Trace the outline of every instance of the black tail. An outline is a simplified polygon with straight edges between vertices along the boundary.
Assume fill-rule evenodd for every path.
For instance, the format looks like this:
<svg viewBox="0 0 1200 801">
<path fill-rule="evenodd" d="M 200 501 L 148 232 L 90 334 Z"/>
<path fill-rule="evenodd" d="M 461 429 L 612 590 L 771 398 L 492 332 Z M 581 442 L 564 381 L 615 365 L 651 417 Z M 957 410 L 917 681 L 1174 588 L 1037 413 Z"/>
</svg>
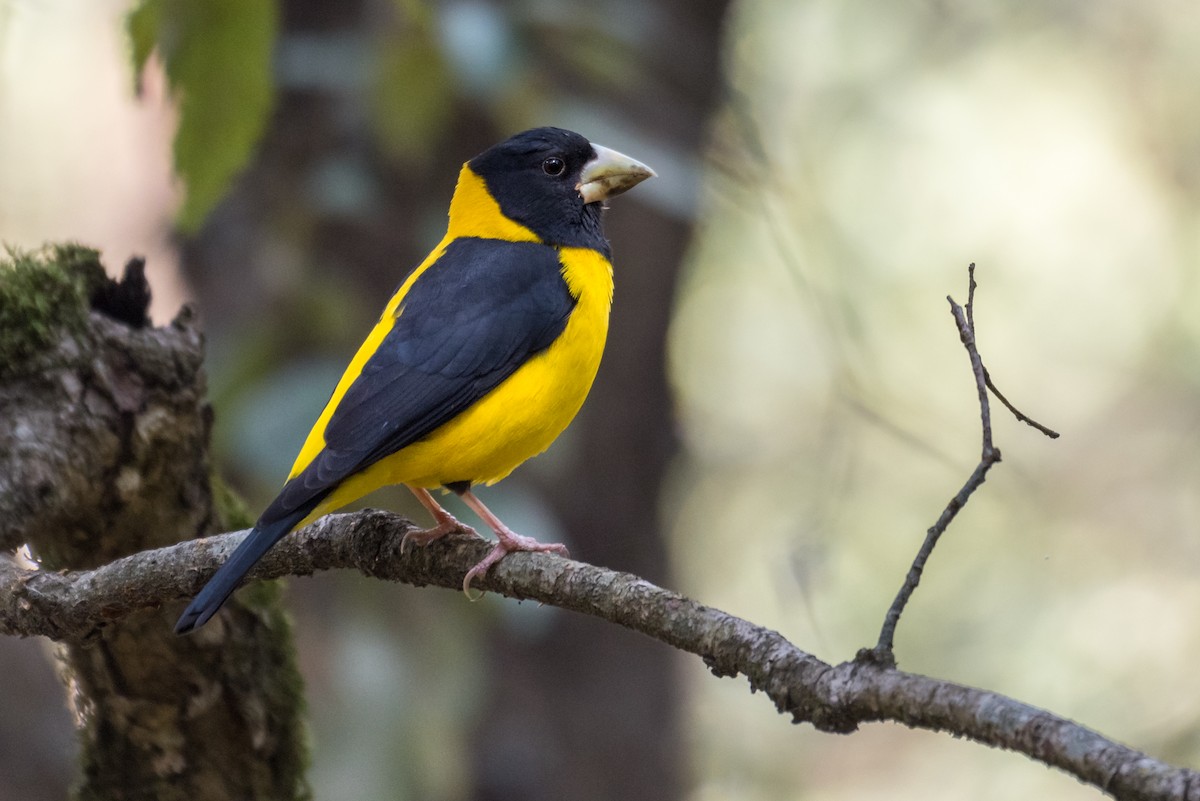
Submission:
<svg viewBox="0 0 1200 801">
<path fill-rule="evenodd" d="M 185 634 L 203 626 L 221 607 L 238 586 L 244 576 L 263 555 L 309 513 L 315 504 L 268 523 L 259 521 L 226 562 L 218 570 L 182 614 L 175 627 L 175 634 Z"/>
</svg>

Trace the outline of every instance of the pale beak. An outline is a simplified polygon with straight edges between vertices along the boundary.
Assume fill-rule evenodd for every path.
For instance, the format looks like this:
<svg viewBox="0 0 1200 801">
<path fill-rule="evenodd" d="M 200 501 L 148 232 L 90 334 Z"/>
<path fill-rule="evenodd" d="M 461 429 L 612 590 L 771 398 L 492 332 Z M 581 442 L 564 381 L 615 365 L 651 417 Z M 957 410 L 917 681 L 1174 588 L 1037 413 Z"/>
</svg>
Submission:
<svg viewBox="0 0 1200 801">
<path fill-rule="evenodd" d="M 593 149 L 596 155 L 584 165 L 577 188 L 585 204 L 598 202 L 625 192 L 644 180 L 657 174 L 650 168 L 638 161 L 608 148 L 593 143 Z"/>
</svg>

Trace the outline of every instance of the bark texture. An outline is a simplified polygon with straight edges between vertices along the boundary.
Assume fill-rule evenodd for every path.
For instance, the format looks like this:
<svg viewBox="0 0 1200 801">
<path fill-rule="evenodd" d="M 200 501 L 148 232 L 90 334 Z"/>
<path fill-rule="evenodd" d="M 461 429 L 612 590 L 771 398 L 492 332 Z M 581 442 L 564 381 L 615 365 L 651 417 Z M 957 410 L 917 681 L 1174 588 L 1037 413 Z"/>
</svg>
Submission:
<svg viewBox="0 0 1200 801">
<path fill-rule="evenodd" d="M 94 250 L 60 248 L 0 266 L 0 364 L 0 548 L 26 546 L 45 571 L 84 570 L 135 552 L 210 533 L 239 522 L 217 512 L 210 487 L 208 443 L 212 414 L 205 398 L 202 338 L 187 308 L 168 327 L 152 328 L 144 315 L 149 295 L 139 261 L 130 263 L 120 284 L 106 278 Z M 258 797 L 289 798 L 306 795 L 300 682 L 292 660 L 290 634 L 270 586 L 254 593 L 201 638 L 180 639 L 170 633 L 177 603 L 114 619 L 102 608 L 80 635 L 61 644 L 59 666 L 79 728 L 82 773 L 76 789 L 77 798 L 221 799 Z M 128 574 L 123 592 L 132 592 L 141 576 Z"/>
</svg>

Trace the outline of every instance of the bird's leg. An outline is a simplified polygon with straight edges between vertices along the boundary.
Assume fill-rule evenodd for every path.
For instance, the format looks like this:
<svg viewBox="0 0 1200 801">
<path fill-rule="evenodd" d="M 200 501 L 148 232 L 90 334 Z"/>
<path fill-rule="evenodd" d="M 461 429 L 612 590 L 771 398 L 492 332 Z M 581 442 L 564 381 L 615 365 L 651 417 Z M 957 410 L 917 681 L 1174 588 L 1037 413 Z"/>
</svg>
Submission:
<svg viewBox="0 0 1200 801">
<path fill-rule="evenodd" d="M 485 557 L 467 572 L 463 582 L 464 592 L 468 594 L 471 581 L 476 577 L 484 575 L 491 566 L 513 551 L 539 552 L 553 552 L 565 557 L 569 555 L 565 546 L 559 543 L 542 543 L 532 538 L 516 534 L 504 524 L 467 488 L 458 493 L 463 500 L 495 533 L 499 541 Z"/>
<path fill-rule="evenodd" d="M 454 531 L 461 531 L 465 533 L 476 534 L 473 528 L 462 523 L 440 506 L 426 489 L 418 487 L 406 485 L 419 501 L 429 512 L 435 520 L 435 526 L 422 530 L 411 530 L 404 535 L 401 544 L 401 553 L 403 553 L 411 541 L 422 547 Z"/>
</svg>

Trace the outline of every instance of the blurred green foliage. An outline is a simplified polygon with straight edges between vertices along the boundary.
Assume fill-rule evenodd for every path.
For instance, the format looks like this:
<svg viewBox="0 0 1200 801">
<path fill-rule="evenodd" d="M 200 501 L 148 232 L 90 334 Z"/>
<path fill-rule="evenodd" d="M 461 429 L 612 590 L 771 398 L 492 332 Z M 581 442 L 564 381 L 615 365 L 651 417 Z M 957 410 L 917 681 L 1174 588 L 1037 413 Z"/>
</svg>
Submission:
<svg viewBox="0 0 1200 801">
<path fill-rule="evenodd" d="M 173 148 L 176 172 L 186 185 L 186 195 L 176 222 L 184 232 L 195 232 L 247 162 L 264 131 L 273 104 L 272 55 L 278 24 L 278 9 L 274 0 L 207 0 L 201 3 L 184 0 L 144 0 L 128 15 L 127 24 L 135 73 L 139 77 L 152 53 L 159 52 L 172 91 L 178 99 L 179 125 Z"/>
<path fill-rule="evenodd" d="M 432 13 L 419 6 L 406 14 L 408 24 L 390 32 L 376 49 L 375 79 L 373 83 L 372 112 L 375 133 L 381 146 L 399 161 L 422 163 L 429 157 L 428 143 L 443 134 L 453 118 L 455 86 L 448 73 L 448 67 L 432 32 Z"/>
</svg>

